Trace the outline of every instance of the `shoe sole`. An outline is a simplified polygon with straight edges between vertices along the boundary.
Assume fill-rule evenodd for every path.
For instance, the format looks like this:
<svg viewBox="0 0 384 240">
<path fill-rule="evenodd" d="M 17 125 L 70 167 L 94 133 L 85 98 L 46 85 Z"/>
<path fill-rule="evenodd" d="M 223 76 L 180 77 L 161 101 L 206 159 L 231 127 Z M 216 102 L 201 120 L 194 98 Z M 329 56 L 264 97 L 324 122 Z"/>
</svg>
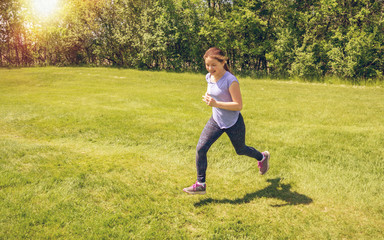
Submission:
<svg viewBox="0 0 384 240">
<path fill-rule="evenodd" d="M 206 191 L 191 192 L 190 192 L 183 190 L 185 192 L 192 195 L 202 195 L 206 194 Z"/>
<path fill-rule="evenodd" d="M 268 156 L 266 160 L 267 162 L 267 168 L 265 172 L 263 173 L 259 171 L 260 175 L 263 175 L 267 173 L 269 169 L 269 165 L 270 153 L 268 151 L 264 151 L 266 152 Z"/>
</svg>

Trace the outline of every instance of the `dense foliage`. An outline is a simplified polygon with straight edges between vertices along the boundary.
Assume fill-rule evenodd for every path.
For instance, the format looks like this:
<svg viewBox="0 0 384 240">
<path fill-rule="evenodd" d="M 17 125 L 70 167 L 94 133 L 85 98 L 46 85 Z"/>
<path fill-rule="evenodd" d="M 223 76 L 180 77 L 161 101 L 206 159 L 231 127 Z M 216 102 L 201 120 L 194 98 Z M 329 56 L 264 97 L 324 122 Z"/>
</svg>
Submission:
<svg viewBox="0 0 384 240">
<path fill-rule="evenodd" d="M 203 69 L 202 55 L 209 46 L 217 46 L 225 50 L 229 56 L 232 69 L 236 72 L 266 74 L 277 76 L 294 76 L 308 79 L 329 76 L 335 76 L 347 79 L 364 78 L 382 79 L 384 72 L 384 0 L 211 0 L 72 0 L 62 1 L 62 12 L 51 19 L 43 21 L 29 12 L 27 0 L 1 0 L 0 5 L 0 66 L 60 65 L 109 65 L 133 68 L 199 71 Z"/>
</svg>

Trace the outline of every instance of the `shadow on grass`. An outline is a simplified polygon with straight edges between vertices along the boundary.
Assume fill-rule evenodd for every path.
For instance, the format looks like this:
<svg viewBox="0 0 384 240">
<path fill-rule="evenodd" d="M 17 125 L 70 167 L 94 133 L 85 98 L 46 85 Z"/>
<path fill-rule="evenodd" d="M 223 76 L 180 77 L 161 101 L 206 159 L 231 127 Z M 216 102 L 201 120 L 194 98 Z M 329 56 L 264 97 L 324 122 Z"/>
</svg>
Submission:
<svg viewBox="0 0 384 240">
<path fill-rule="evenodd" d="M 284 184 L 280 183 L 281 179 L 279 178 L 266 180 L 272 184 L 263 189 L 255 192 L 246 194 L 243 198 L 238 198 L 233 200 L 227 199 L 223 199 L 219 200 L 210 198 L 204 199 L 194 204 L 195 207 L 199 207 L 210 204 L 243 204 L 248 203 L 257 198 L 261 198 L 263 197 L 268 198 L 279 199 L 285 201 L 286 203 L 274 205 L 270 205 L 273 207 L 280 207 L 290 205 L 301 205 L 299 204 L 307 205 L 313 202 L 311 198 L 305 195 L 295 192 L 291 192 L 291 184 Z"/>
</svg>

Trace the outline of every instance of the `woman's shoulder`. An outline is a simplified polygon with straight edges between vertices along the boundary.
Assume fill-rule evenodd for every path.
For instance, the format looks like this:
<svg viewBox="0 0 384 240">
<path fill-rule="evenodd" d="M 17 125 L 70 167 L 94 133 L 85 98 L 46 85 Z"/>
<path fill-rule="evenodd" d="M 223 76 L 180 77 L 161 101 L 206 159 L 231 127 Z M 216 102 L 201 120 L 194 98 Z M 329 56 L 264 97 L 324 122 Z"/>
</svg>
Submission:
<svg viewBox="0 0 384 240">
<path fill-rule="evenodd" d="M 235 82 L 239 82 L 237 78 L 236 79 L 236 75 L 235 77 L 231 72 L 227 71 L 226 76 L 226 78 L 225 76 L 227 82 L 230 83 Z"/>
<path fill-rule="evenodd" d="M 210 82 L 210 73 L 207 73 L 205 78 L 208 83 Z"/>
</svg>

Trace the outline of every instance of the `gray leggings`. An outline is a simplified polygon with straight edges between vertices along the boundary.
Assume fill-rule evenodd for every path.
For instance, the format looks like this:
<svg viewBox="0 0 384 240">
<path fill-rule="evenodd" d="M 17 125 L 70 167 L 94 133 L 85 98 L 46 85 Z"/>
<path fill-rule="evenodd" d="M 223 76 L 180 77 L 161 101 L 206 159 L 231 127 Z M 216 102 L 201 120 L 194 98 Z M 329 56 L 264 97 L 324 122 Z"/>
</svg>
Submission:
<svg viewBox="0 0 384 240">
<path fill-rule="evenodd" d="M 256 159 L 259 161 L 261 161 L 264 155 L 254 148 L 245 145 L 245 126 L 243 118 L 241 114 L 239 114 L 239 117 L 236 123 L 231 127 L 227 129 L 221 129 L 217 124 L 212 117 L 208 121 L 201 134 L 196 148 L 196 157 L 197 179 L 200 182 L 205 182 L 206 173 L 207 165 L 207 153 L 212 144 L 225 132 L 229 137 L 238 155 L 245 155 Z"/>
</svg>

